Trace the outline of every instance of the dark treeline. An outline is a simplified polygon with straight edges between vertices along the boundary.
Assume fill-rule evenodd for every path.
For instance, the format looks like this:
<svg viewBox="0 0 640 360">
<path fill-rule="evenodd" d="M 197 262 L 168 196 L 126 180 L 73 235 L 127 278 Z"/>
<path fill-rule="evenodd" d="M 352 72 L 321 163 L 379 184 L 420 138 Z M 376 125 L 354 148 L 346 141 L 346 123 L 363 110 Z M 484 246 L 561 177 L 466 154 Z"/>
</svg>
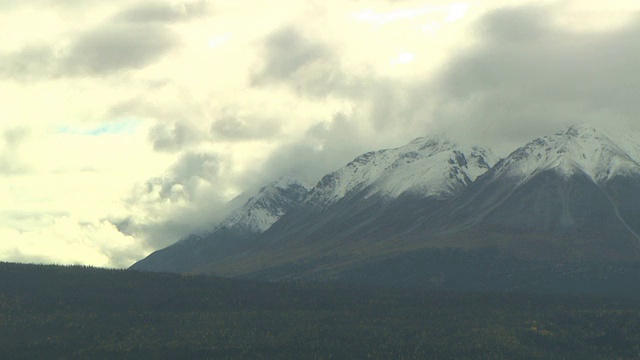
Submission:
<svg viewBox="0 0 640 360">
<path fill-rule="evenodd" d="M 640 351 L 640 299 L 632 297 L 600 297 L 581 295 L 542 295 L 495 293 L 461 293 L 401 288 L 299 283 L 264 283 L 207 277 L 144 273 L 122 270 L 108 270 L 84 267 L 40 266 L 1 263 L 0 268 L 0 359 L 7 359 L 380 359 L 637 359 Z"/>
</svg>

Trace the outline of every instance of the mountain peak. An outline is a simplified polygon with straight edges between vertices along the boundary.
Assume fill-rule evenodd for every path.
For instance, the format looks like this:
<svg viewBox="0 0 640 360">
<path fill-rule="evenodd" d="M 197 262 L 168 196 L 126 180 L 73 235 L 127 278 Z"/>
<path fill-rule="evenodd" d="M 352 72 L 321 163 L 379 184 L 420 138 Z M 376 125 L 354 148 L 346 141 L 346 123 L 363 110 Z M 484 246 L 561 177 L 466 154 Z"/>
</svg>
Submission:
<svg viewBox="0 0 640 360">
<path fill-rule="evenodd" d="M 582 137 L 584 138 L 597 133 L 602 130 L 594 125 L 588 124 L 574 124 L 558 134 L 563 134 L 568 137 Z"/>
<path fill-rule="evenodd" d="M 243 205 L 235 209 L 219 227 L 235 228 L 236 229 L 253 233 L 260 233 L 266 230 L 282 216 L 295 207 L 299 205 L 308 192 L 310 187 L 308 179 L 291 175 L 287 175 L 277 179 L 260 188 L 258 192 L 246 200 Z"/>
<path fill-rule="evenodd" d="M 521 147 L 509 155 L 500 165 L 496 172 L 517 179 L 522 182 L 542 171 L 552 170 L 566 177 L 576 174 L 585 174 L 598 184 L 621 172 L 640 172 L 640 148 L 629 132 L 617 132 L 610 129 L 605 129 L 592 125 L 580 124 L 574 125 L 554 135 L 536 139 Z"/>
<path fill-rule="evenodd" d="M 429 197 L 446 198 L 456 194 L 495 164 L 497 157 L 490 151 L 477 146 L 467 147 L 460 147 L 454 142 L 443 136 L 436 136 L 416 138 L 405 146 L 366 153 L 357 157 L 343 167 L 325 176 L 310 193 L 307 202 L 318 206 L 325 207 L 354 194 L 365 191 L 364 197 L 376 195 L 386 198 L 396 198 L 404 194 L 411 194 L 420 197 Z"/>
</svg>

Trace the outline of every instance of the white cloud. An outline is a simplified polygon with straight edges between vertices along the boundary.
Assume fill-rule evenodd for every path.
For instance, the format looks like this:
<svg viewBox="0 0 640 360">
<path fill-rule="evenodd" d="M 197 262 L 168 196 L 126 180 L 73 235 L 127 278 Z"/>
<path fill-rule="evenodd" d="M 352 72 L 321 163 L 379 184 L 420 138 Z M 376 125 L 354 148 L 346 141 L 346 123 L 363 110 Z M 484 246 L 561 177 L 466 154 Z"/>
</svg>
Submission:
<svg viewBox="0 0 640 360">
<path fill-rule="evenodd" d="M 6 261 L 38 262 L 43 263 L 78 264 L 88 264 L 106 267 L 120 267 L 127 266 L 145 253 L 143 248 L 133 237 L 127 236 L 118 231 L 114 225 L 106 221 L 87 223 L 73 217 L 64 216 L 46 220 L 38 224 L 36 228 L 22 231 L 10 227 L 0 226 L 0 258 Z"/>
</svg>

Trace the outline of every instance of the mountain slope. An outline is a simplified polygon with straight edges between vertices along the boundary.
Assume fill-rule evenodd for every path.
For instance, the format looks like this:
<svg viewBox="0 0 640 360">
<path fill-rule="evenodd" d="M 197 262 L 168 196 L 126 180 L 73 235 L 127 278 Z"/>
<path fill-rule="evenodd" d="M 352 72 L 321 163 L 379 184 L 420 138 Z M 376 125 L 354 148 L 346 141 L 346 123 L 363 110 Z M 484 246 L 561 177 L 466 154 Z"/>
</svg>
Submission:
<svg viewBox="0 0 640 360">
<path fill-rule="evenodd" d="M 617 133 L 581 124 L 549 137 L 537 139 L 516 150 L 470 187 L 467 192 L 450 204 L 444 212 L 430 219 L 452 244 L 459 243 L 476 246 L 505 246 L 519 255 L 530 257 L 587 258 L 638 258 L 640 223 L 640 210 L 637 204 L 640 199 L 640 149 L 630 133 Z"/>
<path fill-rule="evenodd" d="M 308 193 L 308 185 L 305 180 L 290 177 L 286 177 L 270 183 L 260 189 L 258 193 L 248 199 L 241 207 L 237 208 L 222 222 L 213 229 L 207 233 L 191 235 L 164 249 L 157 251 L 135 264 L 130 268 L 138 270 L 170 272 L 187 272 L 212 261 L 226 257 L 243 250 L 254 243 L 258 236 L 285 214 L 298 206 Z"/>
</svg>

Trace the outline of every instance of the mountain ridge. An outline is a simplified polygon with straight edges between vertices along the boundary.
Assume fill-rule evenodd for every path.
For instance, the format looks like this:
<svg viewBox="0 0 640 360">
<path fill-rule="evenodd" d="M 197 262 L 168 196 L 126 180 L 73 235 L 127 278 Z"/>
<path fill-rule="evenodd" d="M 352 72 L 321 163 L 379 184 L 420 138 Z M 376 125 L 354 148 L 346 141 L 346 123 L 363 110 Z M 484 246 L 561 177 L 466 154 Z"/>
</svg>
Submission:
<svg viewBox="0 0 640 360">
<path fill-rule="evenodd" d="M 419 138 L 402 147 L 365 153 L 334 172 L 328 174 L 298 198 L 298 202 L 263 231 L 239 241 L 242 245 L 208 262 L 204 261 L 186 271 L 250 277 L 254 274 L 269 274 L 271 269 L 278 269 L 274 278 L 304 278 L 327 279 L 378 263 L 383 264 L 393 257 L 400 258 L 415 251 L 448 248 L 471 249 L 494 248 L 507 255 L 525 259 L 595 261 L 599 259 L 640 259 L 640 152 L 640 144 L 631 133 L 618 133 L 587 125 L 576 125 L 556 134 L 532 140 L 499 161 L 490 151 L 477 146 L 461 146 L 441 136 Z"/>
</svg>

